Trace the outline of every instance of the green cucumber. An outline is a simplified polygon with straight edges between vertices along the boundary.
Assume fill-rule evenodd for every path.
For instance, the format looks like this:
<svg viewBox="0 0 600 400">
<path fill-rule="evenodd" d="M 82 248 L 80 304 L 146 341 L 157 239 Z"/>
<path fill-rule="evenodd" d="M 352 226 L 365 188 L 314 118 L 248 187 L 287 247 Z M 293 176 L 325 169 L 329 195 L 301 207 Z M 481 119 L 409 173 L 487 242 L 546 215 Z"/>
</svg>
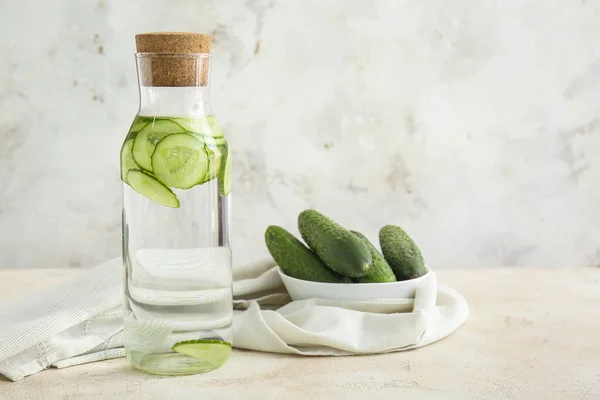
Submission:
<svg viewBox="0 0 600 400">
<path fill-rule="evenodd" d="M 373 264 L 371 268 L 364 277 L 356 278 L 357 282 L 362 283 L 371 283 L 394 282 L 396 281 L 396 277 L 390 266 L 377 248 L 362 234 L 356 231 L 350 231 L 354 234 L 359 237 L 368 248 L 371 253 L 373 260 Z"/>
<path fill-rule="evenodd" d="M 132 152 L 135 162 L 143 169 L 152 172 L 152 165 L 151 158 L 155 148 L 159 141 L 170 134 L 183 132 L 186 130 L 178 124 L 168 119 L 157 119 L 149 123 L 144 128 L 139 131 L 134 141 Z"/>
<path fill-rule="evenodd" d="M 208 146 L 220 146 L 226 143 L 223 133 L 216 119 L 212 114 L 208 116 L 195 116 L 171 118 L 172 121 L 180 125 L 184 129 L 204 142 Z"/>
<path fill-rule="evenodd" d="M 120 165 L 121 173 L 121 180 L 127 184 L 126 176 L 129 171 L 133 169 L 140 169 L 133 158 L 131 150 L 133 145 L 134 139 L 127 139 L 123 144 L 121 150 L 121 161 Z"/>
<path fill-rule="evenodd" d="M 179 208 L 180 204 L 178 198 L 173 192 L 173 191 L 144 171 L 138 170 L 130 170 L 126 176 L 126 182 L 137 192 L 153 201 L 171 208 Z"/>
<path fill-rule="evenodd" d="M 221 136 L 221 137 L 216 138 L 209 136 L 199 134 L 192 132 L 189 133 L 193 135 L 204 142 L 207 146 L 211 147 L 222 146 L 226 144 L 226 142 L 225 137 Z"/>
<path fill-rule="evenodd" d="M 152 155 L 151 160 L 152 169 L 158 180 L 167 186 L 182 189 L 188 189 L 203 182 L 209 171 L 209 159 L 204 143 L 188 133 L 177 133 L 166 136 L 158 142 Z"/>
<path fill-rule="evenodd" d="M 381 228 L 379 235 L 380 244 L 385 258 L 395 274 L 398 281 L 416 278 L 423 275 L 427 272 L 421 251 L 416 244 L 404 230 L 397 226 L 388 225 Z"/>
<path fill-rule="evenodd" d="M 372 255 L 366 245 L 354 234 L 341 226 L 322 214 L 314 210 L 305 210 L 298 216 L 298 227 L 301 234 L 305 241 L 324 263 L 328 267 L 334 271 L 345 276 L 354 278 L 365 276 L 368 272 L 372 265 L 373 261 Z"/>
<path fill-rule="evenodd" d="M 227 149 L 225 144 L 225 146 L 205 146 L 206 151 L 209 159 L 209 169 L 207 174 L 200 183 L 205 183 L 210 181 L 218 176 L 221 169 L 227 153 Z"/>
<path fill-rule="evenodd" d="M 225 161 L 221 163 L 219 174 L 219 189 L 220 195 L 225 196 L 229 195 L 232 189 L 231 174 L 231 153 L 227 145 L 223 148 L 226 153 L 225 157 Z"/>
<path fill-rule="evenodd" d="M 171 118 L 171 121 L 178 124 L 187 131 L 196 133 L 217 138 L 218 137 L 223 137 L 222 131 L 214 115 L 210 115 L 208 116 L 195 116 L 181 117 Z"/>
<path fill-rule="evenodd" d="M 317 282 L 340 283 L 351 283 L 350 279 L 337 274 L 325 266 L 325 265 L 314 252 L 309 249 L 299 240 L 283 228 L 278 226 L 269 226 L 265 233 L 265 241 L 268 249 L 271 255 L 279 267 L 284 271 L 286 275 L 299 279 Z"/>
<path fill-rule="evenodd" d="M 200 183 L 205 183 L 210 181 L 217 177 L 219 173 L 221 164 L 222 156 L 222 152 L 214 152 L 209 157 L 209 170 L 207 175 L 203 179 Z"/>
<path fill-rule="evenodd" d="M 143 129 L 149 122 L 146 118 L 137 116 L 134 120 L 129 130 L 129 133 L 136 133 Z"/>
</svg>

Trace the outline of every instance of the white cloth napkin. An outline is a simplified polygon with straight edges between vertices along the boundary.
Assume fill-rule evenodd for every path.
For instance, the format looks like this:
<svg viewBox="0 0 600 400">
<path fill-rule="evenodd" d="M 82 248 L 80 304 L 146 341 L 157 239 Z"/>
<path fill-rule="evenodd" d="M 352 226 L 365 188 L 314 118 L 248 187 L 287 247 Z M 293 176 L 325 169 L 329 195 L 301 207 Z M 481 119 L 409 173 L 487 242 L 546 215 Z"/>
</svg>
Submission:
<svg viewBox="0 0 600 400">
<path fill-rule="evenodd" d="M 444 338 L 455 330 L 468 318 L 469 310 L 466 301 L 458 292 L 450 288 L 438 285 L 434 273 L 417 291 L 415 299 L 384 299 L 362 302 L 315 299 L 291 302 L 272 261 L 261 262 L 234 269 L 234 303 L 233 334 L 235 347 L 270 352 L 310 355 L 340 355 L 378 353 L 406 350 L 423 346 Z M 59 368 L 124 356 L 121 312 L 123 268 L 119 258 L 107 261 L 83 273 L 75 279 L 0 307 L 0 374 L 15 381 L 51 366 Z"/>
</svg>

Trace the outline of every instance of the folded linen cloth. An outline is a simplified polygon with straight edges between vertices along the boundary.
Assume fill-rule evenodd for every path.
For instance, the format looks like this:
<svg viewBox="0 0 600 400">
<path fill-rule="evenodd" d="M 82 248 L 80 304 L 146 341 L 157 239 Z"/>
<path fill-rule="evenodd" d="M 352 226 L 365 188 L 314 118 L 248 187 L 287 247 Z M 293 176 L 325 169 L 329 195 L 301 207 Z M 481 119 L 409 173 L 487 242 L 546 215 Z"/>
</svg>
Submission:
<svg viewBox="0 0 600 400">
<path fill-rule="evenodd" d="M 421 347 L 446 337 L 464 323 L 469 313 L 468 305 L 462 295 L 453 289 L 438 284 L 434 273 L 419 287 L 414 299 L 382 299 L 364 302 L 314 299 L 291 302 L 272 261 L 267 260 L 234 269 L 233 276 L 234 309 L 233 334 L 235 347 L 260 351 L 309 355 L 342 355 L 392 352 Z M 123 356 L 122 286 L 123 268 L 120 258 L 114 258 L 84 272 L 75 279 L 7 304 L 0 307 L 0 374 L 15 381 L 51 366 L 60 368 Z"/>
</svg>

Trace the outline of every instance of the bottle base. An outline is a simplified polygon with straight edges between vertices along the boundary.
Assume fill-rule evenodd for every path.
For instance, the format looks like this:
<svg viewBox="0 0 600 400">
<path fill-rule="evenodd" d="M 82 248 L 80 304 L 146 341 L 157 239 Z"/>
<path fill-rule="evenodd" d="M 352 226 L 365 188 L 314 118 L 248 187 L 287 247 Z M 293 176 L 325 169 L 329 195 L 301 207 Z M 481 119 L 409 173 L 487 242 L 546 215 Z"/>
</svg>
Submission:
<svg viewBox="0 0 600 400">
<path fill-rule="evenodd" d="M 133 352 L 126 352 L 127 359 L 132 367 L 136 370 L 147 373 L 157 375 L 165 375 L 169 376 L 188 375 L 203 373 L 214 370 L 222 366 L 226 360 L 204 360 L 200 360 L 196 358 L 174 352 L 158 354 L 152 354 Z"/>
</svg>

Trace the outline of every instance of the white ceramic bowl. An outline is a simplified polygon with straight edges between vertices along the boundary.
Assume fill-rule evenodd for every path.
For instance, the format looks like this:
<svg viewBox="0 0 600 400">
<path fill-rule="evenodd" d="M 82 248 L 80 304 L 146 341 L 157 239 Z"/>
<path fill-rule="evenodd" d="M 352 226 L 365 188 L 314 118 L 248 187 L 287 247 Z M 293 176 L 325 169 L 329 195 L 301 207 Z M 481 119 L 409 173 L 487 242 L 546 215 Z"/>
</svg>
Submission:
<svg viewBox="0 0 600 400">
<path fill-rule="evenodd" d="M 285 286 L 292 300 L 302 300 L 312 298 L 319 298 L 337 300 L 364 301 L 378 299 L 393 299 L 414 298 L 416 290 L 423 282 L 431 276 L 430 270 L 427 266 L 427 271 L 425 275 L 417 278 L 404 281 L 383 283 L 327 283 L 307 281 L 291 277 L 287 275 L 278 267 L 278 271 Z"/>
</svg>

